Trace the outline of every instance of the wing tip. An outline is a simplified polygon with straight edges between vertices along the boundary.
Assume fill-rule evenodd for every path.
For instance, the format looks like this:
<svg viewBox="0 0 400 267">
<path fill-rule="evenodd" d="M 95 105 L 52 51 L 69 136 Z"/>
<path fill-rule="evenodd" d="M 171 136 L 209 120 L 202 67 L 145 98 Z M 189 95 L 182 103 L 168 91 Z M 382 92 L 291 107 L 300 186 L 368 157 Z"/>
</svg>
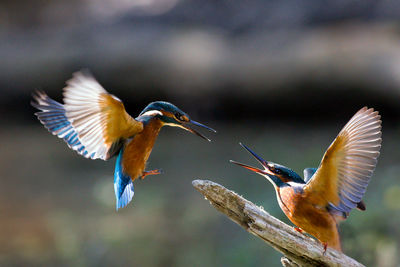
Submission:
<svg viewBox="0 0 400 267">
<path fill-rule="evenodd" d="M 72 77 L 68 80 L 67 79 L 66 84 L 68 84 L 72 81 L 77 80 L 83 79 L 81 78 L 87 79 L 91 79 L 95 80 L 95 79 L 91 71 L 87 68 L 83 68 L 79 70 L 72 73 Z"/>
<path fill-rule="evenodd" d="M 355 115 L 363 113 L 367 113 L 369 115 L 373 115 L 379 118 L 380 120 L 381 116 L 378 111 L 373 108 L 369 108 L 368 106 L 365 106 L 359 110 Z"/>
<path fill-rule="evenodd" d="M 366 205 L 365 204 L 362 200 L 358 203 L 357 204 L 357 209 L 362 210 L 360 211 L 365 211 L 366 209 Z"/>
<path fill-rule="evenodd" d="M 41 110 L 40 105 L 45 102 L 45 98 L 48 97 L 46 93 L 44 91 L 40 90 L 34 90 L 31 94 L 32 100 L 30 102 L 31 105 L 36 108 Z"/>
<path fill-rule="evenodd" d="M 352 135 L 358 131 L 357 129 L 362 129 L 361 133 L 364 135 L 364 133 L 368 133 L 370 135 L 372 135 L 372 133 L 367 131 L 369 130 L 367 129 L 371 130 L 375 129 L 376 130 L 374 134 L 381 134 L 382 124 L 381 116 L 378 111 L 373 108 L 369 108 L 365 106 L 362 108 L 357 112 L 353 116 L 343 128 L 342 131 L 349 131 Z"/>
</svg>

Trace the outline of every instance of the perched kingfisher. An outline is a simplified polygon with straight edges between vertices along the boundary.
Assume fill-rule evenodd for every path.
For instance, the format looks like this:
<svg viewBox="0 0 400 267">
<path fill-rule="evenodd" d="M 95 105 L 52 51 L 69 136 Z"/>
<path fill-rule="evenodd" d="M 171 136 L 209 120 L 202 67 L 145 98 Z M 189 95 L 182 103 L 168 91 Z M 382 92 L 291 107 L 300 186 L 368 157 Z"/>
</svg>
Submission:
<svg viewBox="0 0 400 267">
<path fill-rule="evenodd" d="M 375 168 L 381 145 L 381 118 L 377 111 L 364 107 L 356 113 L 344 127 L 326 151 L 318 168 L 305 168 L 304 173 L 304 181 L 298 174 L 286 167 L 263 159 L 247 147 L 241 144 L 248 152 L 252 154 L 263 167 L 263 170 L 233 161 L 231 162 L 255 172 L 267 178 L 274 185 L 279 206 L 288 218 L 296 225 L 295 229 L 300 232 L 305 231 L 318 239 L 324 246 L 324 252 L 328 246 L 341 252 L 341 247 L 338 229 L 338 223 L 347 218 L 351 210 L 357 208 L 365 211 L 365 204 L 361 201 Z"/>
<path fill-rule="evenodd" d="M 78 72 L 73 74 L 73 78 L 67 81 L 63 92 L 64 104 L 59 103 L 49 97 L 43 92 L 37 92 L 33 96 L 35 101 L 31 104 L 41 112 L 34 113 L 43 125 L 53 134 L 64 140 L 70 148 L 87 158 L 107 160 L 114 156 L 117 156 L 114 178 L 114 186 L 117 210 L 124 207 L 131 201 L 134 194 L 133 181 L 138 178 L 142 179 L 149 175 L 160 174 L 160 170 L 145 171 L 145 167 L 159 132 L 162 127 L 167 125 L 182 128 L 209 141 L 205 136 L 193 129 L 192 125 L 200 126 L 214 132 L 217 132 L 211 128 L 190 119 L 189 116 L 171 103 L 160 101 L 150 103 L 135 119 L 127 113 L 121 100 L 109 93 L 87 72 Z"/>
</svg>

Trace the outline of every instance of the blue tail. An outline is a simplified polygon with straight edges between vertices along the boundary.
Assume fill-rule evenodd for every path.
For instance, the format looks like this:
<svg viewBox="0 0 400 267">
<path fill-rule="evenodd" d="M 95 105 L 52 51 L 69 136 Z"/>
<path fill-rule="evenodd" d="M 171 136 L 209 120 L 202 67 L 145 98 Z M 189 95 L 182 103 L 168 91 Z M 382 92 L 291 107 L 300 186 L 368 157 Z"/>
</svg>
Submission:
<svg viewBox="0 0 400 267">
<path fill-rule="evenodd" d="M 133 184 L 131 178 L 127 175 L 123 173 L 122 166 L 122 157 L 124 149 L 122 148 L 120 151 L 116 161 L 116 164 L 114 176 L 114 187 L 116 199 L 116 208 L 117 210 L 124 207 L 132 200 L 134 193 L 134 189 Z"/>
</svg>

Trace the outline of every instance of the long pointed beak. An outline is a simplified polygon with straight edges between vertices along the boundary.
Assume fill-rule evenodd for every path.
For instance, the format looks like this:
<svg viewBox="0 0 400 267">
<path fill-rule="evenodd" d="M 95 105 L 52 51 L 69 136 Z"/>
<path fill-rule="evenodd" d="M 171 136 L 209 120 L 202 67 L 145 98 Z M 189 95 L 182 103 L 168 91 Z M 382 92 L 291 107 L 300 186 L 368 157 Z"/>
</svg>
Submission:
<svg viewBox="0 0 400 267">
<path fill-rule="evenodd" d="M 230 160 L 230 162 L 245 168 L 257 173 L 262 174 L 260 175 L 264 175 L 265 173 L 265 171 L 249 165 L 245 164 L 232 160 Z"/>
<path fill-rule="evenodd" d="M 266 168 L 268 163 L 267 161 L 266 161 L 262 158 L 249 148 L 247 146 L 240 142 L 239 144 L 249 152 L 262 166 Z"/>
<path fill-rule="evenodd" d="M 187 122 L 186 123 L 179 126 L 180 127 L 202 138 L 210 142 L 211 141 L 210 139 L 206 137 L 202 134 L 195 130 L 191 127 L 189 126 L 193 125 L 205 128 L 206 129 L 215 133 L 217 131 L 207 126 L 195 121 L 191 120 Z"/>
<path fill-rule="evenodd" d="M 198 122 L 191 120 L 188 122 L 190 123 L 197 126 L 205 128 L 210 131 L 216 133 L 218 132 L 212 128 Z"/>
<path fill-rule="evenodd" d="M 263 170 L 259 169 L 255 167 L 250 166 L 246 164 L 241 163 L 231 160 L 230 161 L 230 162 L 245 168 L 262 175 L 274 175 L 274 173 L 269 170 L 268 166 L 268 162 L 262 158 L 249 148 L 245 145 L 241 143 L 239 143 L 242 147 L 246 149 L 264 168 Z"/>
</svg>

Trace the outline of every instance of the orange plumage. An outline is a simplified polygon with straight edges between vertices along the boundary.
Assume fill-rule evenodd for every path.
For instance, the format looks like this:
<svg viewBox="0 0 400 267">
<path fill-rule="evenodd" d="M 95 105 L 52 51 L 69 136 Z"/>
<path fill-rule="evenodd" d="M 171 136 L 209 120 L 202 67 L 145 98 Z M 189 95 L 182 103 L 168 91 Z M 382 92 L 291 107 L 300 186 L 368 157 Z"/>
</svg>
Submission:
<svg viewBox="0 0 400 267">
<path fill-rule="evenodd" d="M 122 162 L 122 166 L 126 173 L 131 177 L 132 181 L 142 176 L 145 170 L 145 166 L 153 147 L 159 132 L 163 124 L 160 120 L 152 119 L 148 123 L 142 132 L 136 135 L 135 138 L 126 145 L 124 155 Z"/>
<path fill-rule="evenodd" d="M 243 145 L 263 166 L 263 170 L 240 163 L 234 163 L 251 170 L 265 177 L 274 185 L 279 205 L 285 214 L 297 227 L 314 236 L 327 247 L 328 246 L 341 252 L 339 236 L 337 225 L 341 221 L 347 218 L 352 209 L 357 208 L 365 211 L 365 204 L 361 201 L 375 168 L 381 145 L 381 122 L 379 113 L 365 107 L 356 113 L 344 127 L 324 154 L 318 169 L 308 168 L 304 170 L 305 176 L 305 181 L 300 176 L 290 169 L 281 165 L 266 161 Z"/>
<path fill-rule="evenodd" d="M 160 174 L 157 170 L 145 171 L 145 166 L 161 127 L 166 126 L 180 127 L 209 141 L 209 140 L 190 126 L 194 125 L 202 127 L 215 132 L 214 130 L 189 118 L 189 116 L 171 103 L 160 101 L 150 103 L 135 119 L 127 113 L 121 100 L 110 94 L 88 73 L 80 72 L 74 74 L 72 79 L 67 81 L 67 85 L 64 89 L 64 104 L 60 104 L 48 97 L 45 93 L 37 92 L 32 105 L 42 111 L 35 113 L 44 126 L 53 134 L 63 139 L 69 147 L 86 158 L 107 160 L 118 154 L 114 176 L 114 187 L 117 203 L 117 209 L 124 207 L 130 202 L 134 194 L 133 181 L 139 177 L 143 178 L 147 175 Z"/>
<path fill-rule="evenodd" d="M 292 187 L 285 187 L 283 188 L 277 189 L 279 195 L 278 200 L 279 206 L 291 222 L 306 232 L 312 235 L 326 245 L 341 252 L 341 248 L 336 219 L 328 212 L 326 210 L 325 206 L 320 205 L 319 196 L 296 193 Z"/>
</svg>

